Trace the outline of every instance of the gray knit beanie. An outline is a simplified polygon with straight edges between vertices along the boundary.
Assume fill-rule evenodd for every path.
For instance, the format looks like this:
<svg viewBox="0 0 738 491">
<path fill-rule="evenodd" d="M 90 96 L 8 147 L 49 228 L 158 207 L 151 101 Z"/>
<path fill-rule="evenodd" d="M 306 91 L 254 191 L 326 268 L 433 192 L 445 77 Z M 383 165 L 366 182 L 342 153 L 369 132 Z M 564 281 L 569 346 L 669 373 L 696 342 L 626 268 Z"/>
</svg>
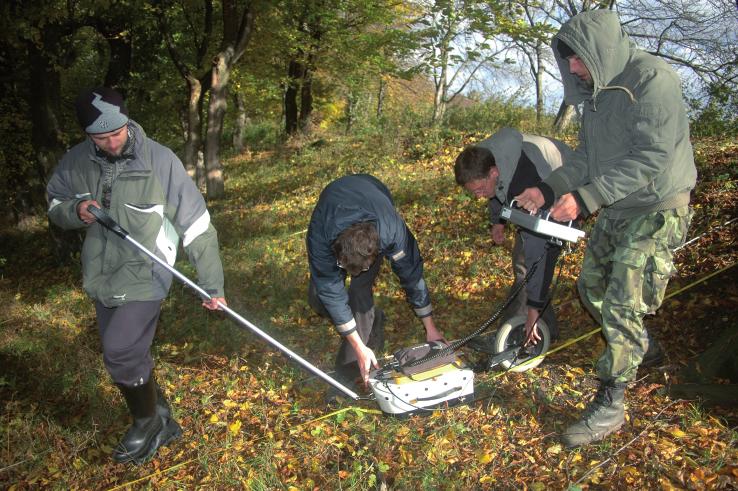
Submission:
<svg viewBox="0 0 738 491">
<path fill-rule="evenodd" d="M 99 87 L 82 92 L 75 101 L 75 105 L 78 121 L 87 134 L 96 134 L 112 132 L 126 125 L 128 121 L 128 111 L 122 96 L 113 89 L 105 87 Z"/>
</svg>

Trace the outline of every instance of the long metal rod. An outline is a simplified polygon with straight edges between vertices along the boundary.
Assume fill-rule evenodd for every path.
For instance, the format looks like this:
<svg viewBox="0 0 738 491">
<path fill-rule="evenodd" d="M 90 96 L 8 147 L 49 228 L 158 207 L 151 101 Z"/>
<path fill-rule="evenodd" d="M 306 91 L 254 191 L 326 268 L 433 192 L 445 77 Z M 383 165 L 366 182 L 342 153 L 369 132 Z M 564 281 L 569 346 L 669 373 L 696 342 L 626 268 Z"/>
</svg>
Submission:
<svg viewBox="0 0 738 491">
<path fill-rule="evenodd" d="M 239 324 L 247 328 L 297 362 L 306 369 L 345 394 L 354 400 L 361 399 L 358 394 L 348 388 L 285 346 L 261 329 L 221 302 L 217 302 L 219 307 Z M 107 214 L 97 207 L 90 205 L 87 210 L 96 217 L 98 223 L 123 239 L 128 241 L 158 264 L 166 269 L 181 281 L 193 289 L 205 299 L 211 300 L 212 296 L 194 282 L 149 250 L 135 239 Z"/>
<path fill-rule="evenodd" d="M 306 369 L 341 391 L 353 399 L 358 401 L 359 397 L 356 393 L 337 381 L 281 343 L 223 303 L 217 302 L 220 308 L 240 324 L 246 327 L 291 358 L 296 361 Z M 209 300 L 213 297 L 194 282 L 163 260 L 150 251 L 129 235 L 126 235 L 125 240 L 127 240 L 153 260 L 169 271 L 181 281 L 189 286 L 205 299 Z"/>
</svg>

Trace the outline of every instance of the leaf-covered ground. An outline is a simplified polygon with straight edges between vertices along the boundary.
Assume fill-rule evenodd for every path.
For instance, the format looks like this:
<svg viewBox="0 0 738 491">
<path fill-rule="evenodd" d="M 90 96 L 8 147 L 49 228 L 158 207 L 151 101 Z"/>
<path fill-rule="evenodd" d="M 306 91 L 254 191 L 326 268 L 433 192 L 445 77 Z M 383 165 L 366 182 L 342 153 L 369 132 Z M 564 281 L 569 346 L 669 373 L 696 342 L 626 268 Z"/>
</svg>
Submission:
<svg viewBox="0 0 738 491">
<path fill-rule="evenodd" d="M 383 415 L 369 402 L 330 408 L 322 402 L 326 386 L 220 314 L 204 312 L 192 292 L 176 284 L 165 304 L 155 345 L 156 375 L 170 398 L 185 435 L 140 467 L 113 464 L 108 455 L 130 422 L 122 401 L 102 365 L 92 305 L 81 290 L 79 265 L 61 267 L 55 264 L 44 216 L 3 231 L 0 249 L 0 400 L 3 407 L 0 429 L 0 485 L 12 489 L 232 488 L 283 489 L 715 489 L 738 487 L 738 408 L 703 407 L 696 402 L 669 398 L 666 387 L 680 380 L 680 370 L 736 319 L 736 222 L 720 226 L 737 215 L 738 144 L 706 139 L 695 146 L 701 174 L 694 201 L 697 213 L 689 237 L 699 237 L 677 253 L 678 273 L 671 281 L 666 302 L 646 325 L 666 348 L 665 365 L 639 372 L 639 380 L 627 392 L 627 424 L 604 442 L 574 450 L 563 449 L 556 435 L 577 416 L 596 385 L 591 371 L 603 344 L 593 322 L 580 307 L 573 287 L 583 252 L 581 244 L 564 257 L 555 299 L 563 337 L 539 367 L 523 373 L 491 372 L 477 375 L 474 403 L 403 420 Z M 338 340 L 329 323 L 311 312 L 305 300 L 308 277 L 303 234 L 318 193 L 331 179 L 350 172 L 370 172 L 386 182 L 420 243 L 439 326 L 449 338 L 458 338 L 477 328 L 502 301 L 511 282 L 509 246 L 494 247 L 486 229 L 484 204 L 461 193 L 452 180 L 452 163 L 463 142 L 428 150 L 409 147 L 402 153 L 384 137 L 362 141 L 326 140 L 319 145 L 272 154 L 252 154 L 227 161 L 227 199 L 209 204 L 221 241 L 228 301 L 234 309 L 319 367 L 330 368 Z M 387 266 L 377 284 L 377 303 L 388 313 L 387 352 L 422 341 L 422 329 Z M 182 259 L 176 267 L 192 277 L 195 271 Z"/>
</svg>

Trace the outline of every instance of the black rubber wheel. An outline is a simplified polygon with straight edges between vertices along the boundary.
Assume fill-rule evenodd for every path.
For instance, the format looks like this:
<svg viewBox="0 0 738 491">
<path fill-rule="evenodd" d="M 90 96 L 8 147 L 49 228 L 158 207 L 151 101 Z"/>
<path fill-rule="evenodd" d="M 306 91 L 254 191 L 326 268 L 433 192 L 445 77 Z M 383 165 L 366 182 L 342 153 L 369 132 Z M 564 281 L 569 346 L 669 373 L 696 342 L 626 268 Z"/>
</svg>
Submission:
<svg viewBox="0 0 738 491">
<path fill-rule="evenodd" d="M 545 354 L 549 350 L 551 336 L 548 328 L 543 319 L 538 319 L 538 329 L 542 339 L 534 345 L 526 348 L 524 355 L 513 361 L 504 361 L 499 364 L 506 370 L 517 372 L 523 372 L 536 367 L 543 361 L 544 357 L 540 356 Z M 509 349 L 514 346 L 521 346 L 525 338 L 525 328 L 526 316 L 520 315 L 507 320 L 503 324 L 497 332 L 495 343 L 495 353 L 500 353 Z"/>
</svg>

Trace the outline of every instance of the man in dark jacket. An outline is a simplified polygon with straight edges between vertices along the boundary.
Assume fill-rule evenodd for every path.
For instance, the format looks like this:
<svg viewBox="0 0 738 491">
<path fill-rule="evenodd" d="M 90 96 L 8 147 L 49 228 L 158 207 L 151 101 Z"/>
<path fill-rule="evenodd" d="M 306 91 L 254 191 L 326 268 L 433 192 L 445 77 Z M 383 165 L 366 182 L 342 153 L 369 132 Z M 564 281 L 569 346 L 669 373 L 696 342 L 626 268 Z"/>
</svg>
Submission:
<svg viewBox="0 0 738 491">
<path fill-rule="evenodd" d="M 145 247 L 173 265 L 181 236 L 186 254 L 197 270 L 201 285 L 213 298 L 203 306 L 212 310 L 225 303 L 223 288 L 223 272 L 218 250 L 217 234 L 211 223 L 205 202 L 180 161 L 172 151 L 147 137 L 141 127 L 129 118 L 123 99 L 119 93 L 109 88 L 100 87 L 82 93 L 76 101 L 77 117 L 88 138 L 67 152 L 56 167 L 47 187 L 50 220 L 65 230 L 84 228 L 86 233 L 81 256 L 84 288 L 95 304 L 105 366 L 124 397 L 133 419 L 132 425 L 114 450 L 113 457 L 116 461 L 140 463 L 151 457 L 156 450 L 181 434 L 180 426 L 172 417 L 170 408 L 153 376 L 153 362 L 150 351 L 160 312 L 161 302 L 166 296 L 172 280 L 171 272 L 148 259 L 131 245 L 99 224 L 87 208 L 91 205 L 101 208 Z"/>
<path fill-rule="evenodd" d="M 371 175 L 349 175 L 333 181 L 323 190 L 313 211 L 307 234 L 307 250 L 311 276 L 308 295 L 308 301 L 315 311 L 331 318 L 342 340 L 335 362 L 338 380 L 350 386 L 359 375 L 366 384 L 371 366 L 378 367 L 373 350 L 382 349 L 383 342 L 381 312 L 374 307 L 373 286 L 381 265 L 381 257 L 387 257 L 405 292 L 407 299 L 424 325 L 428 341 L 441 340 L 442 336 L 434 324 L 430 296 L 423 277 L 423 264 L 416 240 L 396 210 L 389 191 L 385 185 Z M 352 278 L 347 292 L 345 286 L 347 275 Z"/>
<path fill-rule="evenodd" d="M 620 428 L 624 421 L 624 391 L 627 384 L 635 379 L 637 369 L 654 345 L 643 326 L 643 317 L 656 311 L 662 302 L 669 277 L 674 273 L 672 250 L 684 242 L 692 214 L 688 201 L 697 177 L 679 76 L 662 60 L 636 48 L 622 29 L 616 13 L 604 10 L 581 13 L 564 24 L 553 40 L 552 45 L 562 76 L 565 100 L 569 104 L 584 104 L 579 146 L 573 156 L 536 187 L 527 189 L 518 196 L 519 204 L 530 210 L 554 204 L 550 214 L 556 220 L 567 220 L 601 210 L 589 240 L 578 284 L 581 300 L 600 324 L 607 343 L 605 351 L 597 363 L 600 386 L 594 399 L 586 409 L 581 420 L 565 430 L 562 441 L 569 447 L 587 444 L 601 439 Z"/>
<path fill-rule="evenodd" d="M 477 197 L 488 198 L 488 203 L 492 240 L 498 245 L 503 243 L 505 224 L 500 215 L 503 204 L 509 204 L 516 195 L 526 188 L 537 184 L 559 166 L 572 150 L 562 142 L 551 138 L 521 133 L 513 128 L 502 128 L 489 138 L 465 148 L 457 157 L 454 168 L 456 182 Z M 548 305 L 548 292 L 561 247 L 550 243 L 549 238 L 524 229 L 517 229 L 512 254 L 512 263 L 515 280 L 511 290 L 516 290 L 539 257 L 544 256 L 526 286 L 503 313 L 503 320 L 516 316 L 526 316 L 526 342 L 534 344 L 541 339 L 535 324 L 540 315 L 548 328 L 552 339 L 557 339 L 559 334 L 557 322 L 552 306 Z"/>
</svg>

